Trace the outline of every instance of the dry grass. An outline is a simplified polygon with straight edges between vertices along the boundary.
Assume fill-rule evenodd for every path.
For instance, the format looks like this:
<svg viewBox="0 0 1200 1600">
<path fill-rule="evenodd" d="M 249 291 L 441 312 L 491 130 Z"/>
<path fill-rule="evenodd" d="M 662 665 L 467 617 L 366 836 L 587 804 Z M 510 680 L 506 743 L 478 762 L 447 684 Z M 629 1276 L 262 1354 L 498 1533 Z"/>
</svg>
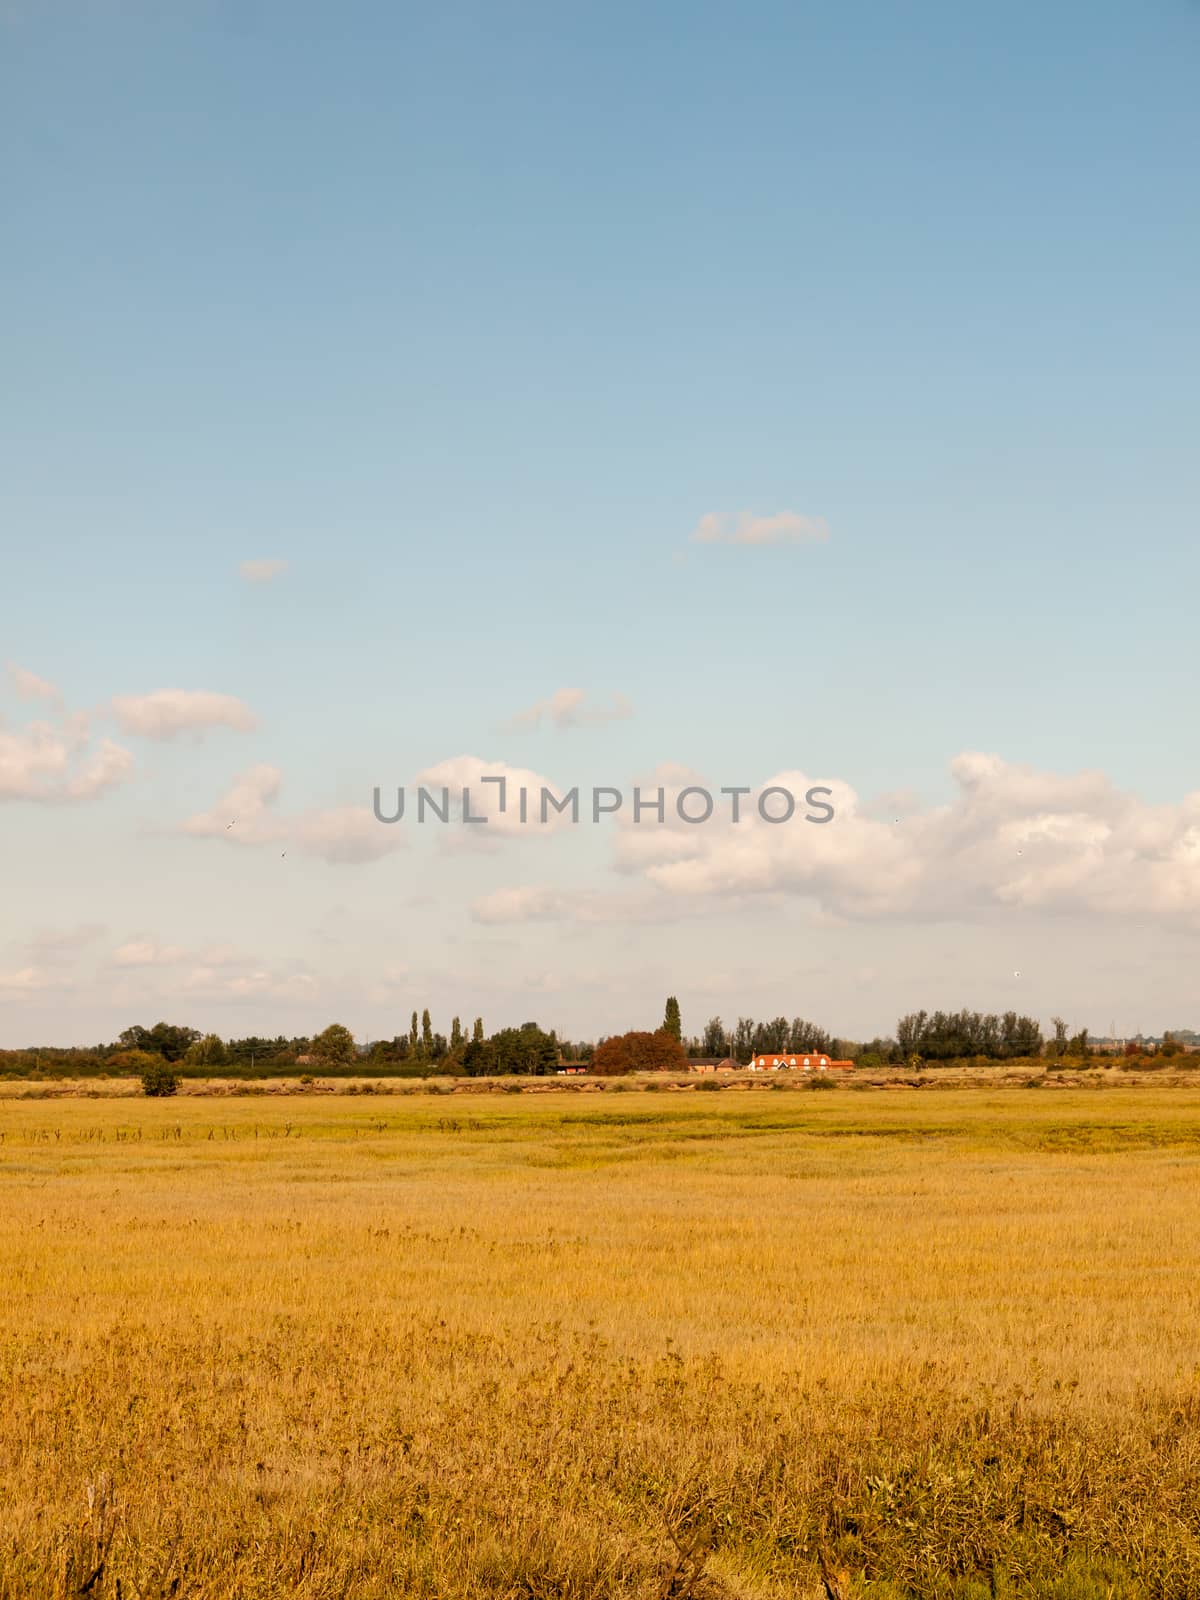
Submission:
<svg viewBox="0 0 1200 1600">
<path fill-rule="evenodd" d="M 3 1600 L 88 1594 L 99 1600 L 445 1597 L 449 1600 L 707 1600 L 788 1596 L 1186 1600 L 1200 1588 L 1200 1094 L 1145 1085 L 1129 1090 L 740 1094 L 217 1098 L 0 1100 L 0 1592 Z"/>
</svg>

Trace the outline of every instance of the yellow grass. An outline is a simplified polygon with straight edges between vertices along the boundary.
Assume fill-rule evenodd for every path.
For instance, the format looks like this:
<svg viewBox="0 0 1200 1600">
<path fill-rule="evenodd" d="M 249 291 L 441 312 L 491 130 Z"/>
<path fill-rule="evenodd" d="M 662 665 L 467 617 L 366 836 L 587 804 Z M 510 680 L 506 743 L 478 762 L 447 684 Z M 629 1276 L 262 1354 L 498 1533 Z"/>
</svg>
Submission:
<svg viewBox="0 0 1200 1600">
<path fill-rule="evenodd" d="M 90 1594 L 94 1599 L 438 1596 L 471 1600 L 746 1597 L 1185 1597 L 1200 1594 L 1200 1094 L 1144 1084 L 1132 1090 L 636 1094 L 0 1099 L 0 1598 Z"/>
</svg>

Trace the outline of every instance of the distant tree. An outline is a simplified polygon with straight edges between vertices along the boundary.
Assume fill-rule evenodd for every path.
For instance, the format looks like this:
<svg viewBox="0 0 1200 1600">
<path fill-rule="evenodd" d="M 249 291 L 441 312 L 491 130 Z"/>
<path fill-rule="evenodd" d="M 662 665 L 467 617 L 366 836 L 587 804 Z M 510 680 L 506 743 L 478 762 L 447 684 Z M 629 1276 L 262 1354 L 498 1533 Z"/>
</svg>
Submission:
<svg viewBox="0 0 1200 1600">
<path fill-rule="evenodd" d="M 971 1058 L 993 1060 L 1020 1054 L 1038 1054 L 1041 1046 L 1041 1032 L 1036 1020 L 1010 1013 L 1003 1018 L 996 1015 L 965 1010 L 953 1013 L 920 1011 L 901 1018 L 897 1025 L 897 1047 L 901 1057 L 918 1056 L 931 1063 Z"/>
<path fill-rule="evenodd" d="M 793 1018 L 781 1045 L 768 1047 L 773 1051 L 781 1052 L 785 1050 L 789 1052 L 806 1051 L 826 1054 L 837 1057 L 833 1047 L 834 1041 L 826 1030 L 802 1017 Z"/>
<path fill-rule="evenodd" d="M 357 1051 L 354 1039 L 349 1029 L 339 1024 L 332 1024 L 313 1039 L 311 1052 L 320 1062 L 331 1065 L 344 1065 L 356 1060 Z"/>
<path fill-rule="evenodd" d="M 198 1030 L 162 1022 L 158 1022 L 150 1029 L 134 1025 L 119 1035 L 119 1044 L 126 1049 L 141 1049 L 157 1055 L 170 1062 L 180 1061 L 192 1043 L 196 1042 L 201 1036 Z"/>
<path fill-rule="evenodd" d="M 190 1044 L 183 1058 L 186 1065 L 195 1068 L 211 1068 L 225 1065 L 228 1060 L 228 1053 L 224 1042 L 216 1034 L 210 1034 Z"/>
<path fill-rule="evenodd" d="M 1037 1056 L 1041 1053 L 1043 1042 L 1040 1026 L 1034 1019 L 1020 1016 L 1011 1011 L 1004 1014 L 1001 1025 L 1001 1055 L 1008 1058 Z"/>
<path fill-rule="evenodd" d="M 682 1037 L 681 1014 L 678 999 L 672 995 L 666 999 L 664 1020 L 661 1030 L 677 1042 L 681 1042 Z"/>
<path fill-rule="evenodd" d="M 473 1042 L 482 1043 L 484 1040 L 484 1027 L 482 1017 L 477 1017 L 474 1021 L 472 1035 Z"/>
<path fill-rule="evenodd" d="M 108 1071 L 120 1074 L 135 1073 L 140 1075 L 164 1064 L 162 1057 L 144 1050 L 136 1049 L 125 1049 L 109 1055 L 105 1064 Z"/>
<path fill-rule="evenodd" d="M 414 1009 L 411 1019 L 409 1038 L 410 1042 L 410 1053 L 415 1055 L 418 1050 L 420 1039 L 418 1024 L 418 1014 Z"/>
<path fill-rule="evenodd" d="M 455 1016 L 452 1020 L 450 1039 L 450 1049 L 453 1051 L 458 1049 L 463 1042 L 463 1032 L 461 1022 L 459 1017 Z"/>
<path fill-rule="evenodd" d="M 535 1023 L 531 1022 L 520 1027 L 502 1030 L 486 1040 L 475 1038 L 465 1047 L 463 1054 L 463 1069 L 469 1076 L 516 1075 L 547 1075 L 555 1072 L 558 1061 L 558 1049 L 553 1035 L 545 1032 Z"/>
<path fill-rule="evenodd" d="M 431 1055 L 433 1048 L 433 1033 L 430 1013 L 427 1007 L 423 1010 L 421 1022 L 421 1045 L 427 1055 Z"/>
<path fill-rule="evenodd" d="M 754 1026 L 753 1019 L 741 1017 L 738 1021 L 730 1043 L 730 1054 L 734 1059 L 743 1064 L 748 1063 L 753 1055 L 753 1038 Z"/>
<path fill-rule="evenodd" d="M 591 1070 L 598 1075 L 614 1076 L 643 1071 L 686 1071 L 688 1061 L 680 1043 L 662 1030 L 652 1033 L 633 1031 L 607 1039 L 597 1046 L 592 1058 Z"/>
<path fill-rule="evenodd" d="M 709 1019 L 705 1027 L 701 1042 L 701 1055 L 710 1058 L 723 1058 L 729 1054 L 729 1041 L 720 1016 Z"/>
</svg>

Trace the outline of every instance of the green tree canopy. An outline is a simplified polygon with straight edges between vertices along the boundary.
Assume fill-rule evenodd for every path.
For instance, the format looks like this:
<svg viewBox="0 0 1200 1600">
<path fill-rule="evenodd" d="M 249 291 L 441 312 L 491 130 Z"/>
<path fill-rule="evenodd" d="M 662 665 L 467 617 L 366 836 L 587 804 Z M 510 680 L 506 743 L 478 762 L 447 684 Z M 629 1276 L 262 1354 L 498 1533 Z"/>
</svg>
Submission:
<svg viewBox="0 0 1200 1600">
<path fill-rule="evenodd" d="M 349 1029 L 339 1024 L 332 1024 L 313 1039 L 311 1053 L 320 1061 L 331 1064 L 348 1064 L 356 1058 L 357 1053 L 354 1039 Z"/>
<path fill-rule="evenodd" d="M 678 1042 L 682 1040 L 681 1014 L 678 999 L 672 995 L 666 999 L 664 1021 L 662 1025 L 662 1031 Z"/>
</svg>

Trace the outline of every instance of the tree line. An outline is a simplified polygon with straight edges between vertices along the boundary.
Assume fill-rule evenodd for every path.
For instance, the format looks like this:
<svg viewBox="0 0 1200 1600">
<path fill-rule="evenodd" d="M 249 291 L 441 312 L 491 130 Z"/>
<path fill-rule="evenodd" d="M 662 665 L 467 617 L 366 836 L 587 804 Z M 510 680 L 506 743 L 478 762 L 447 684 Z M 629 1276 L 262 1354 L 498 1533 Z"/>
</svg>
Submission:
<svg viewBox="0 0 1200 1600">
<path fill-rule="evenodd" d="M 317 1074 L 324 1076 L 547 1075 L 568 1064 L 586 1064 L 598 1075 L 645 1070 L 686 1069 L 690 1060 L 728 1061 L 744 1067 L 758 1054 L 822 1053 L 870 1069 L 966 1061 L 1001 1061 L 1039 1058 L 1082 1061 L 1094 1053 L 1087 1029 L 1071 1035 L 1064 1020 L 1054 1017 L 1052 1037 L 1045 1038 L 1037 1020 L 1011 1011 L 995 1014 L 969 1010 L 912 1012 L 898 1019 L 894 1036 L 863 1041 L 844 1038 L 803 1017 L 758 1020 L 743 1016 L 730 1028 L 713 1016 L 698 1036 L 684 1037 L 679 999 L 671 995 L 658 1028 L 580 1042 L 568 1040 L 532 1021 L 488 1034 L 480 1017 L 467 1026 L 455 1015 L 446 1034 L 435 1029 L 429 1008 L 412 1012 L 408 1031 L 364 1045 L 356 1041 L 350 1029 L 336 1022 L 314 1036 L 222 1038 L 190 1027 L 165 1022 L 127 1027 L 114 1042 L 88 1047 L 0 1051 L 0 1073 L 65 1075 L 138 1074 L 164 1064 L 173 1075 L 251 1077 Z M 1184 1046 L 1167 1033 L 1154 1054 L 1165 1060 L 1180 1054 Z M 1127 1045 L 1125 1054 L 1140 1058 L 1146 1051 L 1140 1042 Z"/>
</svg>

